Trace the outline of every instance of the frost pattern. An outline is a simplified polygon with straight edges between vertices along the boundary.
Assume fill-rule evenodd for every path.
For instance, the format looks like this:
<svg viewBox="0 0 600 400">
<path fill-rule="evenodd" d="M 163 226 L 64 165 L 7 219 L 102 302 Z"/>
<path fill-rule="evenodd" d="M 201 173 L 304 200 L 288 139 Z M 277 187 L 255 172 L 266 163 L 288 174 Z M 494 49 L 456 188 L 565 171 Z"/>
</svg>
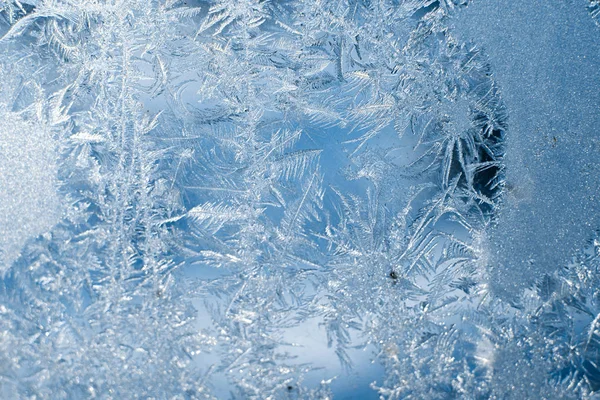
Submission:
<svg viewBox="0 0 600 400">
<path fill-rule="evenodd" d="M 54 159 L 55 153 L 50 130 L 36 121 L 35 117 L 28 121 L 19 114 L 0 108 L 0 117 L 4 122 L 0 128 L 0 174 L 2 178 L 2 188 L 0 194 L 0 270 L 4 270 L 1 266 L 10 265 L 17 257 L 26 240 L 46 232 L 59 221 L 60 213 L 59 201 L 55 188 L 57 184 L 57 167 Z"/>
<path fill-rule="evenodd" d="M 77 0 L 4 1 L 0 2 L 2 60 L 0 74 L 11 78 L 2 90 L 0 113 L 9 123 L 0 128 L 0 139 L 9 138 L 11 163 L 23 151 L 33 184 L 39 187 L 30 209 L 47 208 L 35 200 L 60 203 L 42 218 L 21 210 L 37 224 L 11 240 L 0 283 L 0 393 L 2 398 L 222 398 L 222 387 L 235 398 L 331 398 L 330 375 L 316 385 L 308 379 L 318 366 L 297 361 L 288 333 L 299 326 L 318 321 L 343 368 L 353 369 L 352 348 L 373 349 L 386 374 L 372 384 L 373 391 L 388 399 L 422 398 L 579 397 L 598 390 L 597 238 L 568 268 L 545 276 L 510 303 L 490 291 L 486 235 L 506 191 L 503 159 L 509 118 L 489 60 L 478 46 L 458 40 L 447 21 L 466 0 L 342 1 L 207 1 Z M 15 168 L 0 161 L 2 176 Z M 21 137 L 19 131 L 41 132 Z M 34 152 L 41 162 L 26 159 Z"/>
<path fill-rule="evenodd" d="M 592 17 L 598 26 L 599 24 L 600 26 L 600 2 L 597 0 L 590 0 L 589 2 L 588 9 Z"/>
</svg>

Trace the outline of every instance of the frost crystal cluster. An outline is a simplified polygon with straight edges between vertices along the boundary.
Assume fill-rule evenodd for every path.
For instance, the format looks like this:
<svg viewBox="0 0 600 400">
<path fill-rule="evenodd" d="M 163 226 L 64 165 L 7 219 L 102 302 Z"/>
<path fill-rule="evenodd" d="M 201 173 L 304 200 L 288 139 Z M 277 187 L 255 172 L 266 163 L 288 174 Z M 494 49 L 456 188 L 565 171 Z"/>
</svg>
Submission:
<svg viewBox="0 0 600 400">
<path fill-rule="evenodd" d="M 592 398 L 600 391 L 600 235 L 600 93 L 599 1 L 587 0 L 0 0 L 0 399 L 347 399 L 547 399 Z"/>
</svg>

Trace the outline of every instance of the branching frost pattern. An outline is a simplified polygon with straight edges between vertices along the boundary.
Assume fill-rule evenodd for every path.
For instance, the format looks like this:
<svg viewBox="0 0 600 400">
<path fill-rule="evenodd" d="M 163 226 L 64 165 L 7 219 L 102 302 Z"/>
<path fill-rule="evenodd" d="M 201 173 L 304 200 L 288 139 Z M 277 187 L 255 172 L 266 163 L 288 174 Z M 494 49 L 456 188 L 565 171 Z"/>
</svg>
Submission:
<svg viewBox="0 0 600 400">
<path fill-rule="evenodd" d="M 303 383 L 313 366 L 296 362 L 284 337 L 285 331 L 317 318 L 343 366 L 353 368 L 349 348 L 372 347 L 387 373 L 371 386 L 385 399 L 423 398 L 578 397 L 598 390 L 598 380 L 597 239 L 562 272 L 541 278 L 537 286 L 509 304 L 489 292 L 484 236 L 502 202 L 504 141 L 508 119 L 490 64 L 476 44 L 458 42 L 446 21 L 465 2 L 417 0 L 391 1 L 140 1 L 5 1 L 1 2 L 3 61 L 2 115 L 20 125 L 41 126 L 57 146 L 56 192 L 64 206 L 60 220 L 42 235 L 34 231 L 15 261 L 1 267 L 0 393 L 7 398 L 211 398 L 216 377 L 224 376 L 235 398 L 326 398 L 332 395 L 326 379 L 318 386 Z M 198 308 L 205 310 L 208 321 L 199 320 Z"/>
</svg>

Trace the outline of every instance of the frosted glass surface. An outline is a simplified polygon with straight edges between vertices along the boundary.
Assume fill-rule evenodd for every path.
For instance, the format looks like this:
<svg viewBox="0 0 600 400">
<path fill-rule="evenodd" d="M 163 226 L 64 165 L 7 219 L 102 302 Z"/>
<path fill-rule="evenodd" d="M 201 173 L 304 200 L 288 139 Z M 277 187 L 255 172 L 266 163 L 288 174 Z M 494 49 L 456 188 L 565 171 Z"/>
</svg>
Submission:
<svg viewBox="0 0 600 400">
<path fill-rule="evenodd" d="M 0 0 L 0 399 L 595 399 L 600 391 L 600 53 L 600 2 L 589 0 Z"/>
</svg>

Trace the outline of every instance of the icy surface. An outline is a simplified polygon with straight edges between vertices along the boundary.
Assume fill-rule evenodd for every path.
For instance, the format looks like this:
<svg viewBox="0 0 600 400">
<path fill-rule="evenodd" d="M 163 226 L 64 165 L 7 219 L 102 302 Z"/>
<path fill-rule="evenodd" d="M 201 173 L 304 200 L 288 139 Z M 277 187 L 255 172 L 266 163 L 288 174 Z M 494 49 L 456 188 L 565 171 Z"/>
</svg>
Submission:
<svg viewBox="0 0 600 400">
<path fill-rule="evenodd" d="M 600 55 L 596 2 L 584 0 L 527 1 L 483 0 L 308 0 L 22 1 L 0 0 L 0 118 L 0 398 L 15 399 L 189 399 L 212 398 L 285 399 L 454 399 L 593 398 L 600 389 L 600 286 L 598 94 Z"/>
<path fill-rule="evenodd" d="M 57 158 L 56 145 L 48 129 L 39 124 L 24 121 L 19 114 L 10 112 L 0 104 L 0 175 L 1 179 L 0 202 L 0 259 L 1 271 L 15 261 L 26 241 L 49 231 L 51 227 L 59 221 L 61 208 L 57 190 Z"/>
<path fill-rule="evenodd" d="M 573 7 L 577 2 L 545 1 L 503 1 L 476 2 L 456 15 L 455 24 L 461 38 L 478 43 L 489 57 L 509 114 L 510 135 L 506 139 L 506 194 L 496 227 L 489 231 L 489 262 L 493 265 L 492 280 L 496 289 L 514 294 L 532 284 L 536 277 L 566 265 L 575 253 L 600 225 L 600 164 L 598 160 L 600 149 L 600 67 L 600 31 L 595 28 L 584 7 Z"/>
</svg>

